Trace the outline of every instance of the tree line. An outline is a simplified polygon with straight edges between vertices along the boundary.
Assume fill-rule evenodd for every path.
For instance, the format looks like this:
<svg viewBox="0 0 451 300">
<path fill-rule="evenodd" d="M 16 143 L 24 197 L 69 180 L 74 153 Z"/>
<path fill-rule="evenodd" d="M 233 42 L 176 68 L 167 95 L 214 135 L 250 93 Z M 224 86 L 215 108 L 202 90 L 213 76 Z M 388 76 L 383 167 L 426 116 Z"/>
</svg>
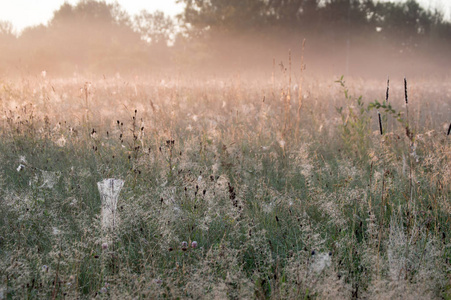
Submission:
<svg viewBox="0 0 451 300">
<path fill-rule="evenodd" d="M 369 0 L 178 0 L 186 6 L 183 13 L 173 19 L 161 12 L 152 13 L 144 11 L 134 16 L 128 15 L 120 5 L 90 0 L 83 0 L 74 6 L 66 2 L 55 12 L 48 24 L 26 28 L 18 37 L 10 23 L 0 21 L 0 72 L 16 71 L 23 72 L 33 72 L 46 69 L 57 72 L 96 71 L 108 72 L 146 70 L 166 67 L 175 63 L 179 65 L 200 63 L 221 55 L 226 56 L 232 48 L 243 50 L 234 46 L 231 36 L 252 42 L 264 40 L 268 41 L 274 37 L 294 37 L 299 40 L 300 36 L 331 40 L 337 45 L 352 38 L 360 43 L 369 40 L 379 43 L 383 41 L 395 47 L 414 47 L 436 43 L 449 44 L 451 35 L 451 24 L 445 20 L 442 12 L 426 10 L 414 0 L 409 0 L 400 3 L 378 2 Z"/>
<path fill-rule="evenodd" d="M 415 0 L 409 0 L 402 2 L 380 2 L 372 0 L 232 0 L 225 1 L 220 0 L 181 0 L 186 6 L 183 16 L 184 22 L 191 24 L 199 29 L 203 29 L 227 31 L 233 30 L 260 31 L 268 28 L 293 31 L 329 30 L 333 29 L 343 31 L 357 28 L 362 32 L 373 33 L 378 29 L 383 36 L 394 35 L 398 38 L 412 38 L 418 36 L 436 35 L 446 39 L 450 37 L 450 24 L 444 18 L 443 12 L 438 10 L 430 11 L 425 9 Z"/>
</svg>

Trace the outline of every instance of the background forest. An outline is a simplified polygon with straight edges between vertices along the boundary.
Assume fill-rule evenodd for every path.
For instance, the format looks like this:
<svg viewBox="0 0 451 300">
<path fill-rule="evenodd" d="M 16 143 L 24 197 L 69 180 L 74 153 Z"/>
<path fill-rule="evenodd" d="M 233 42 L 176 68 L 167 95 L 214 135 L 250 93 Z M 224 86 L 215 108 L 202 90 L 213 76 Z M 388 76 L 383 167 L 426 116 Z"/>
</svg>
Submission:
<svg viewBox="0 0 451 300">
<path fill-rule="evenodd" d="M 131 17 L 117 4 L 84 0 L 75 5 L 66 3 L 57 10 L 48 24 L 27 28 L 18 35 L 11 24 L 6 22 L 0 22 L 0 73 L 35 74 L 45 69 L 50 74 L 68 74 L 88 72 L 97 72 L 105 74 L 120 72 L 136 74 L 144 71 L 181 70 L 188 69 L 201 70 L 207 67 L 213 70 L 220 67 L 222 71 L 237 71 L 271 68 L 273 58 L 287 57 L 288 48 L 299 52 L 303 39 L 307 40 L 306 55 L 312 72 L 364 75 L 362 70 L 371 69 L 373 75 L 379 75 L 377 67 L 382 66 L 380 73 L 384 75 L 400 69 L 407 73 L 413 61 L 427 72 L 450 69 L 447 54 L 450 50 L 451 25 L 440 11 L 427 11 L 414 0 L 397 3 L 386 2 L 380 3 L 373 0 L 250 0 L 214 1 L 200 0 L 181 0 L 185 5 L 185 11 L 174 20 L 160 12 L 151 13 L 144 11 Z"/>
</svg>

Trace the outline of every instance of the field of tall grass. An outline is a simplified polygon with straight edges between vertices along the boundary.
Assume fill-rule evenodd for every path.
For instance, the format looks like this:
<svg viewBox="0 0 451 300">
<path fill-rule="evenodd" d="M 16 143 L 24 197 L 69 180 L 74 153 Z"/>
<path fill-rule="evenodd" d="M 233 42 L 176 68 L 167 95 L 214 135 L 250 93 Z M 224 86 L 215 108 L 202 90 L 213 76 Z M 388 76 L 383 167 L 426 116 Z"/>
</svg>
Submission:
<svg viewBox="0 0 451 300">
<path fill-rule="evenodd" d="M 451 137 L 449 133 L 451 110 L 451 85 L 449 79 L 415 79 L 391 78 L 387 92 L 387 78 L 366 81 L 349 78 L 298 78 L 285 70 L 256 79 L 238 75 L 204 80 L 193 76 L 162 76 L 158 78 L 52 78 L 46 75 L 16 79 L 0 78 L 1 124 L 0 161 L 0 299 L 83 299 L 87 298 L 160 299 L 451 299 Z M 117 207 L 107 214 L 105 191 L 97 184 L 105 180 L 116 187 Z"/>
</svg>

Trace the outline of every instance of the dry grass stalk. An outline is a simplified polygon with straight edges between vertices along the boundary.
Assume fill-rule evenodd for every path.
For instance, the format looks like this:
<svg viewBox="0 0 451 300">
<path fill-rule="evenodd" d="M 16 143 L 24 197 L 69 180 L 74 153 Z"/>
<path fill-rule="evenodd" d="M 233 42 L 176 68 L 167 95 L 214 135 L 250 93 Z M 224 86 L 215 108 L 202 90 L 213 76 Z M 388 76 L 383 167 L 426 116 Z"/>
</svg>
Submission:
<svg viewBox="0 0 451 300">
<path fill-rule="evenodd" d="M 300 121 L 300 116 L 302 104 L 302 96 L 303 76 L 303 71 L 305 70 L 304 59 L 304 55 L 305 45 L 306 39 L 304 38 L 302 43 L 301 56 L 301 60 L 300 77 L 298 89 L 298 107 L 297 112 L 296 127 L 295 136 L 297 141 L 298 137 L 299 131 Z"/>
<path fill-rule="evenodd" d="M 290 116 L 291 96 L 291 85 L 292 81 L 291 76 L 292 67 L 291 69 L 292 64 L 291 57 L 291 49 L 289 49 L 289 72 L 288 77 L 289 75 L 288 82 L 288 87 L 285 102 L 285 117 L 284 132 L 286 133 L 289 129 L 291 127 L 290 124 Z"/>
<path fill-rule="evenodd" d="M 275 58 L 273 58 L 273 62 L 272 75 L 271 79 L 272 85 L 272 96 L 274 100 L 275 96 Z"/>
</svg>

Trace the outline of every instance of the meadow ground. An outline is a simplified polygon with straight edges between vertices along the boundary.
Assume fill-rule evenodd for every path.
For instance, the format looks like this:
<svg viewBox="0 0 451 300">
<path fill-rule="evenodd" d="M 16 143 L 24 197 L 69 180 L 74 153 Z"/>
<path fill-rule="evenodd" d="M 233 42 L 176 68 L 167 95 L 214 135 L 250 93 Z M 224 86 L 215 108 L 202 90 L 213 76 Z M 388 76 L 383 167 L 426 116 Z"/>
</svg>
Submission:
<svg viewBox="0 0 451 300">
<path fill-rule="evenodd" d="M 327 78 L 305 78 L 300 89 L 298 83 L 289 88 L 289 75 L 282 73 L 272 79 L 257 80 L 236 76 L 203 80 L 190 77 L 88 79 L 81 77 L 62 79 L 39 76 L 14 80 L 3 77 L 0 82 L 1 119 L 0 164 L 0 299 L 32 298 L 213 299 L 351 299 L 451 299 L 451 136 L 447 135 L 451 113 L 451 85 L 449 79 L 408 79 L 408 102 L 406 106 L 403 78 L 391 78 L 388 103 L 386 99 L 386 79 L 370 80 Z M 102 200 L 97 183 L 108 178 L 122 179 L 125 183 L 118 197 L 114 226 L 105 226 L 102 214 Z M 378 111 L 381 115 L 382 135 L 379 126 Z"/>
</svg>

